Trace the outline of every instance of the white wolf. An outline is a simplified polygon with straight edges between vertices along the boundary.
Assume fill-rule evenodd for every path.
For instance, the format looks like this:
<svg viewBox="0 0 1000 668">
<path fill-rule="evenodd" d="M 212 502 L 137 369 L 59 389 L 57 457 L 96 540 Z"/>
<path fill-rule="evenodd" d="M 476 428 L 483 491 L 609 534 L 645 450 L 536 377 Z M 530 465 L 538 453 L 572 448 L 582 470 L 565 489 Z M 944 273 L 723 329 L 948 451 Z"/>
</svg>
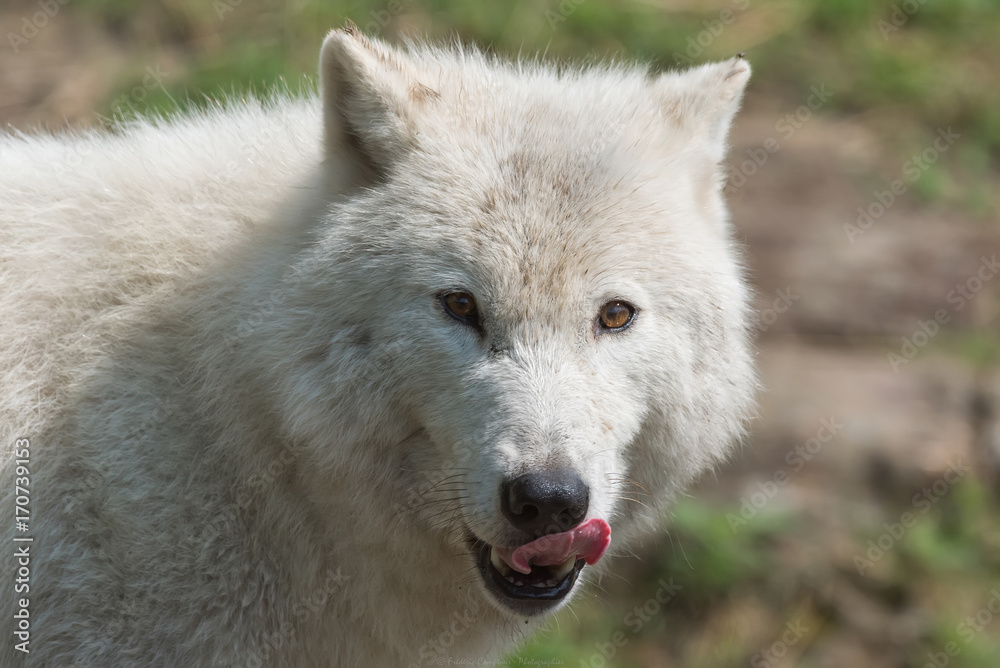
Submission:
<svg viewBox="0 0 1000 668">
<path fill-rule="evenodd" d="M 0 280 L 4 522 L 25 521 L 4 550 L 2 666 L 404 666 L 493 659 L 503 654 L 605 567 L 604 551 L 619 552 L 660 524 L 663 509 L 691 479 L 722 459 L 743 430 L 756 386 L 749 336 L 748 298 L 720 189 L 727 131 L 750 73 L 742 58 L 659 76 L 627 64 L 580 68 L 503 61 L 468 48 L 390 47 L 348 28 L 329 34 L 320 57 L 320 99 L 235 100 L 181 119 L 130 123 L 112 132 L 0 136 Z"/>
</svg>

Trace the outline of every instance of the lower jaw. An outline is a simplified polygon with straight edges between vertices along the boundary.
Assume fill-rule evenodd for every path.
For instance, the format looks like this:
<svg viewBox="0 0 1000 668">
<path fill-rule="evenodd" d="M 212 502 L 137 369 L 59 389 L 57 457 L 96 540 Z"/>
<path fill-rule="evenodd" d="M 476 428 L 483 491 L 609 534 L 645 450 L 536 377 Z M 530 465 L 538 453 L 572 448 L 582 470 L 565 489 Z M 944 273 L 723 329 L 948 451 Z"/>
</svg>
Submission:
<svg viewBox="0 0 1000 668">
<path fill-rule="evenodd" d="M 515 614 L 528 617 L 540 615 L 555 610 L 568 595 L 576 583 L 579 574 L 585 563 L 581 558 L 577 560 L 572 570 L 552 587 L 517 586 L 508 582 L 491 563 L 490 555 L 491 547 L 482 541 L 474 540 L 473 545 L 477 562 L 477 566 L 486 588 L 500 605 Z"/>
</svg>

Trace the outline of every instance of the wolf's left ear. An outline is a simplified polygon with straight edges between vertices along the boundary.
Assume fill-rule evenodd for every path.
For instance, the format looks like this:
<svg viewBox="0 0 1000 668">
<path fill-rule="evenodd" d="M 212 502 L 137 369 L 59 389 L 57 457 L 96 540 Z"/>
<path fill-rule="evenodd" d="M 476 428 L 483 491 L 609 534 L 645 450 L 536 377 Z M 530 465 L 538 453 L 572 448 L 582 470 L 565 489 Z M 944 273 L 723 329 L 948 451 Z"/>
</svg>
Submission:
<svg viewBox="0 0 1000 668">
<path fill-rule="evenodd" d="M 345 28 L 331 32 L 324 41 L 321 52 L 319 69 L 322 95 L 325 149 L 327 154 L 343 154 L 354 160 L 366 181 L 381 178 L 396 159 L 412 145 L 416 137 L 415 116 L 421 103 L 437 94 L 418 81 L 414 65 L 405 54 L 360 33 L 354 23 L 348 23 Z"/>
<path fill-rule="evenodd" d="M 676 121 L 687 133 L 702 140 L 712 162 L 720 162 L 725 156 L 728 131 L 733 118 L 740 106 L 744 90 L 750 77 L 751 68 L 741 55 L 726 61 L 704 65 L 681 72 L 669 72 L 661 75 L 653 82 L 666 115 Z"/>
</svg>

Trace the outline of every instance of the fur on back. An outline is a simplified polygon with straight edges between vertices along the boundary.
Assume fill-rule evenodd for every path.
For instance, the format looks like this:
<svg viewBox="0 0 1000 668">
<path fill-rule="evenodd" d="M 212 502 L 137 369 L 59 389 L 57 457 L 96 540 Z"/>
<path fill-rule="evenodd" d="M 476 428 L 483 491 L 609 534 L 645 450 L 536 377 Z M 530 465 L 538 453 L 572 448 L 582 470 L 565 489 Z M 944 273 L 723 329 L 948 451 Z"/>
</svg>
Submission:
<svg viewBox="0 0 1000 668">
<path fill-rule="evenodd" d="M 88 363 L 112 350 L 115 342 L 150 317 L 150 309 L 167 300 L 202 273 L 226 249 L 261 231 L 280 206 L 305 187 L 321 161 L 319 108 L 315 100 L 279 96 L 263 102 L 247 96 L 171 120 L 130 122 L 110 130 L 68 131 L 57 134 L 0 134 L 0 285 L 0 309 L 8 328 L 0 343 L 0 379 L 3 389 L 0 418 L 5 444 L 19 434 L 33 434 L 61 409 L 70 388 Z"/>
</svg>

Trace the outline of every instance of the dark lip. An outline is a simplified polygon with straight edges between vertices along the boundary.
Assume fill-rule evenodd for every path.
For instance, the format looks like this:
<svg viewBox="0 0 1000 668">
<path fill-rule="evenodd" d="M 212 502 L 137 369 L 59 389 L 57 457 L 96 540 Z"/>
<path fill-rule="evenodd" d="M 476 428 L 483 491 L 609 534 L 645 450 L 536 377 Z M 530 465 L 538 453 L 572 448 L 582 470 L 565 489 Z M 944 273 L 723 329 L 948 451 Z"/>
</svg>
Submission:
<svg viewBox="0 0 1000 668">
<path fill-rule="evenodd" d="M 491 546 L 483 541 L 473 538 L 472 540 L 479 572 L 487 589 L 499 602 L 517 614 L 525 616 L 535 616 L 552 610 L 564 599 L 573 588 L 582 569 L 586 563 L 583 559 L 577 559 L 574 568 L 554 587 L 537 588 L 530 585 L 519 586 L 509 582 L 497 571 L 490 561 Z"/>
</svg>

